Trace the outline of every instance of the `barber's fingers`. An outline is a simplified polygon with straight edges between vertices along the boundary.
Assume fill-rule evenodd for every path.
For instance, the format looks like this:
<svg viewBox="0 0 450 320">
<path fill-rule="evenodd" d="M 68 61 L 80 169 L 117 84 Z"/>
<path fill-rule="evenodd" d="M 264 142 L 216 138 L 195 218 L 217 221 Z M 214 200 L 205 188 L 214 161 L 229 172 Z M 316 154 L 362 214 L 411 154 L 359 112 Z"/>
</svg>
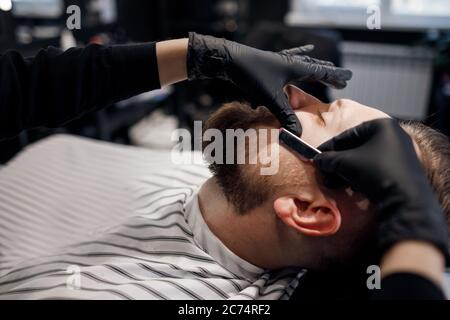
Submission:
<svg viewBox="0 0 450 320">
<path fill-rule="evenodd" d="M 329 66 L 335 66 L 333 62 L 329 61 L 322 60 L 310 57 L 310 56 L 304 54 L 310 53 L 314 49 L 314 45 L 306 45 L 299 47 L 285 50 L 281 51 L 282 54 L 291 56 L 295 56 L 305 63 L 312 63 Z"/>
<path fill-rule="evenodd" d="M 302 128 L 300 123 L 296 115 L 294 113 L 293 115 L 289 115 L 284 121 L 285 125 L 284 123 L 283 127 L 292 133 L 298 136 L 301 136 L 302 132 Z"/>
<path fill-rule="evenodd" d="M 314 158 L 314 164 L 319 168 L 322 173 L 327 174 L 331 174 L 331 173 L 335 174 L 342 164 L 341 158 L 339 156 L 339 152 L 333 151 L 328 151 L 326 152 L 322 152 L 321 154 L 317 154 Z"/>
<path fill-rule="evenodd" d="M 367 153 L 370 148 L 366 148 L 367 144 L 374 142 L 377 145 L 384 143 L 379 141 L 378 136 L 386 133 L 389 129 L 393 127 L 395 120 L 390 119 L 379 119 L 366 122 L 345 131 L 339 135 L 329 140 L 317 148 L 323 152 L 314 158 L 314 162 L 321 172 L 327 175 L 329 182 L 335 183 L 336 177 L 342 178 L 347 181 L 360 179 L 358 172 L 366 165 Z"/>
<path fill-rule="evenodd" d="M 355 177 L 355 164 L 352 158 L 347 156 L 344 152 L 329 151 L 324 153 L 319 154 L 314 157 L 314 164 L 324 176 L 323 184 L 330 189 L 335 189 L 351 187 L 353 191 L 358 192 L 360 191 L 357 184 L 358 177 Z"/>
<path fill-rule="evenodd" d="M 309 63 L 313 63 L 321 65 L 330 66 L 334 67 L 335 65 L 333 62 L 329 61 L 322 60 L 310 57 L 311 56 L 308 56 L 304 55 L 300 57 L 304 62 Z"/>
<path fill-rule="evenodd" d="M 342 89 L 346 87 L 349 80 L 351 80 L 352 76 L 353 75 L 351 71 L 347 69 L 335 67 L 324 66 L 326 73 L 326 74 L 320 81 L 324 84 L 328 86 L 332 87 L 336 89 Z"/>
<path fill-rule="evenodd" d="M 303 76 L 307 75 L 307 79 L 303 80 L 315 81 L 319 81 L 329 86 L 337 89 L 341 89 L 346 87 L 347 83 L 352 77 L 352 72 L 348 69 L 314 63 L 305 63 L 303 62 L 298 64 L 298 67 L 293 70 L 294 74 L 296 72 Z"/>
<path fill-rule="evenodd" d="M 368 140 L 372 136 L 377 132 L 379 124 L 379 120 L 365 122 L 355 127 L 349 129 L 345 131 L 339 135 L 327 141 L 319 146 L 318 149 L 324 152 L 329 151 L 341 151 L 356 148 L 360 146 Z"/>
<path fill-rule="evenodd" d="M 288 55 L 302 55 L 306 53 L 309 53 L 314 50 L 314 45 L 310 44 L 306 45 L 284 50 L 280 52 L 280 53 Z"/>
<path fill-rule="evenodd" d="M 302 128 L 298 118 L 289 103 L 285 94 L 281 91 L 278 95 L 274 101 L 272 106 L 268 106 L 271 111 L 279 121 L 282 127 L 288 130 L 297 136 L 301 136 L 302 132 Z"/>
<path fill-rule="evenodd" d="M 286 129 L 292 133 L 298 136 L 301 136 L 302 132 L 302 128 L 297 116 L 294 112 L 287 112 L 283 111 L 277 118 L 278 118 L 282 125 L 282 127 Z"/>
<path fill-rule="evenodd" d="M 369 140 L 376 128 L 374 121 L 370 121 L 345 131 L 339 135 L 327 141 L 317 148 L 323 152 L 314 158 L 314 162 L 321 171 L 326 174 L 336 174 L 344 178 L 352 175 L 353 167 L 358 159 L 353 153 L 355 152 L 353 149 L 357 148 Z"/>
<path fill-rule="evenodd" d="M 330 173 L 326 175 L 323 180 L 323 183 L 327 188 L 332 189 L 336 189 L 345 188 L 349 186 L 349 183 L 343 179 L 338 175 L 334 173 Z"/>
<path fill-rule="evenodd" d="M 339 135 L 325 142 L 317 148 L 323 152 L 340 151 L 354 148 L 361 145 L 362 141 L 361 137 L 355 127 L 345 131 Z"/>
</svg>

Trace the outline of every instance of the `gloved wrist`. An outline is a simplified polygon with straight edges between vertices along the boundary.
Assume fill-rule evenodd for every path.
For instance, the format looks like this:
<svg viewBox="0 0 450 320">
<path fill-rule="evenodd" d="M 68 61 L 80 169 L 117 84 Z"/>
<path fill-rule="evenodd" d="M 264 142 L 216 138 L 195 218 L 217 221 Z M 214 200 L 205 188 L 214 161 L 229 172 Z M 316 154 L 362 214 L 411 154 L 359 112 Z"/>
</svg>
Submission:
<svg viewBox="0 0 450 320">
<path fill-rule="evenodd" d="M 187 57 L 187 64 L 188 80 L 197 80 L 214 79 L 229 80 L 227 73 L 227 69 L 230 57 L 226 55 L 225 47 L 225 43 L 230 41 L 223 39 L 198 34 L 194 32 L 189 32 L 188 50 Z"/>
<path fill-rule="evenodd" d="M 397 243 L 408 240 L 423 241 L 432 244 L 441 251 L 445 259 L 447 266 L 450 266 L 450 258 L 448 236 L 448 225 L 441 207 L 431 190 L 427 194 L 423 194 L 421 198 L 414 201 L 409 200 L 405 202 L 397 200 L 401 197 L 393 197 L 383 202 L 379 206 L 379 221 L 377 243 L 381 255 Z"/>
</svg>

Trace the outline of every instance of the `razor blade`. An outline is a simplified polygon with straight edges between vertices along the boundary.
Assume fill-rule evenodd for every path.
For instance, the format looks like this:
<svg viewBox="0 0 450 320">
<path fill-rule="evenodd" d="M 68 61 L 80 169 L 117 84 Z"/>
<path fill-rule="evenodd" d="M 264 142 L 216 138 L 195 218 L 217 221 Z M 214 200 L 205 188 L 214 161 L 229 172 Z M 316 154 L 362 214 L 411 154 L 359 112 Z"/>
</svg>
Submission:
<svg viewBox="0 0 450 320">
<path fill-rule="evenodd" d="M 314 147 L 309 144 L 297 136 L 285 129 L 281 127 L 279 134 L 279 139 L 287 146 L 294 151 L 304 159 L 308 160 L 312 160 L 318 154 L 322 153 L 321 151 Z"/>
</svg>

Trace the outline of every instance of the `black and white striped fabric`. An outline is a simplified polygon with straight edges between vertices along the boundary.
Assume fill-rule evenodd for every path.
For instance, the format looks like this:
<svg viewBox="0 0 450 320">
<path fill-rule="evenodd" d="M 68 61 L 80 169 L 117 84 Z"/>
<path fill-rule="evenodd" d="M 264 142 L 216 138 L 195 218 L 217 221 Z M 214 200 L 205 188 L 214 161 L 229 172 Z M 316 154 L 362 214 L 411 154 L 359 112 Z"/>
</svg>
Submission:
<svg viewBox="0 0 450 320">
<path fill-rule="evenodd" d="M 64 135 L 57 135 L 33 145 L 0 170 L 0 299 L 288 299 L 303 273 L 297 269 L 288 269 L 275 272 L 265 271 L 241 259 L 225 247 L 212 233 L 202 218 L 197 201 L 197 189 L 210 175 L 205 165 L 173 165 L 168 151 L 155 151 L 117 145 Z"/>
</svg>

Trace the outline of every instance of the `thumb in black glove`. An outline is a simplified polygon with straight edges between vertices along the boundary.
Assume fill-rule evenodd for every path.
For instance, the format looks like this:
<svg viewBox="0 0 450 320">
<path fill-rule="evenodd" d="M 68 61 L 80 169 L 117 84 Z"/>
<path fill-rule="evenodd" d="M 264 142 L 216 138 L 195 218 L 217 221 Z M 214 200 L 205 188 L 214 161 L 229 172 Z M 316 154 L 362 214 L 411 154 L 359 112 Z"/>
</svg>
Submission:
<svg viewBox="0 0 450 320">
<path fill-rule="evenodd" d="M 355 190 L 362 192 L 378 209 L 379 231 L 377 240 L 382 253 L 395 243 L 405 240 L 419 240 L 433 243 L 441 250 L 449 263 L 448 236 L 447 224 L 441 207 L 428 181 L 417 155 L 410 137 L 394 119 L 380 119 L 367 122 L 355 127 L 328 141 L 319 147 L 323 152 L 314 158 L 315 165 L 326 175 L 337 175 L 346 181 Z"/>
<path fill-rule="evenodd" d="M 318 81 L 335 88 L 344 88 L 347 81 L 351 79 L 352 74 L 350 70 L 335 67 L 331 62 L 319 60 L 303 55 L 313 49 L 312 45 L 282 51 L 278 53 L 260 50 L 234 42 L 209 36 L 205 36 L 190 32 L 189 39 L 187 65 L 189 79 L 219 79 L 229 81 L 253 97 L 261 104 L 266 106 L 277 118 L 283 127 L 298 135 L 302 132 L 301 126 L 283 91 L 284 86 L 292 81 Z"/>
</svg>

